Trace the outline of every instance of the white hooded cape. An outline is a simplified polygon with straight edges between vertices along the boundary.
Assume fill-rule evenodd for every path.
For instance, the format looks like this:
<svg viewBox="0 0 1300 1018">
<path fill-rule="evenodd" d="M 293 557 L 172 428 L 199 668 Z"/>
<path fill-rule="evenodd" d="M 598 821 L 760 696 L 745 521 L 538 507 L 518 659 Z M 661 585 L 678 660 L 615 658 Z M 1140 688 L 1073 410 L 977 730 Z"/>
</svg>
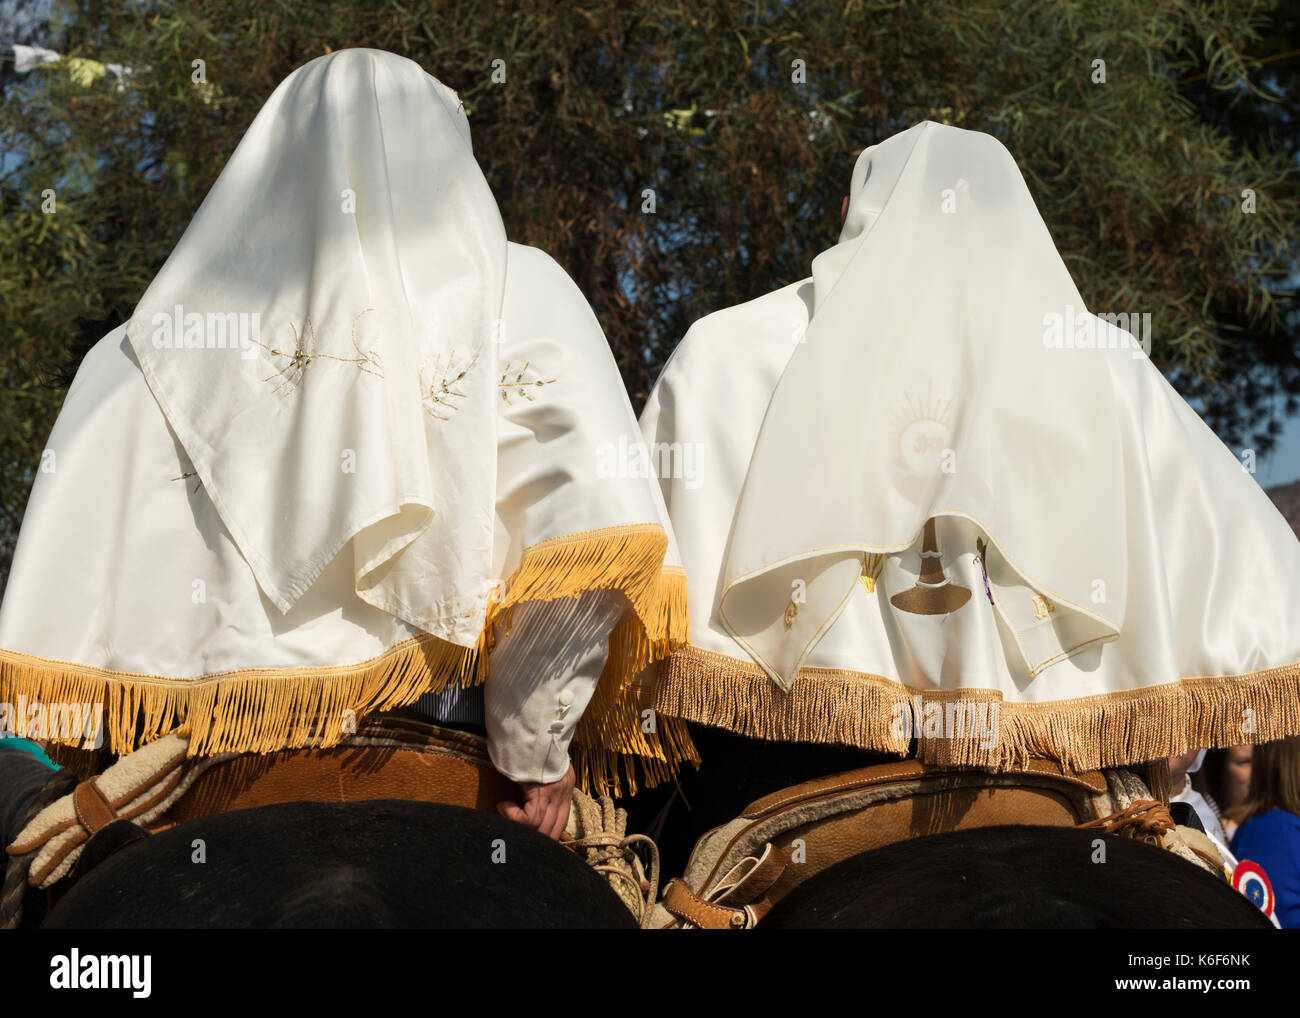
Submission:
<svg viewBox="0 0 1300 1018">
<path fill-rule="evenodd" d="M 411 703 L 423 693 L 487 680 L 492 759 L 516 780 L 555 780 L 576 735 L 579 776 L 595 789 L 632 777 L 634 760 L 654 779 L 694 753 L 671 723 L 643 733 L 633 676 L 685 639 L 684 577 L 669 561 L 661 497 L 647 476 L 599 471 L 600 450 L 634 442 L 637 424 L 602 331 L 574 283 L 545 253 L 507 243 L 495 203 L 470 149 L 468 127 L 456 96 L 411 61 L 374 50 L 346 50 L 314 60 L 291 74 L 264 107 L 129 322 L 106 336 L 85 358 L 54 427 L 29 500 L 0 616 L 0 701 L 26 705 L 9 727 L 62 746 L 126 751 L 172 730 L 187 731 L 193 755 L 338 743 L 367 712 Z M 597 652 L 565 636 L 566 612 L 535 612 L 529 604 L 574 602 L 595 590 L 612 597 L 613 611 L 581 609 Z M 99 731 L 50 724 L 52 709 L 70 704 L 103 705 Z"/>
<path fill-rule="evenodd" d="M 926 122 L 865 151 L 858 161 L 841 242 L 814 260 L 812 278 L 696 322 L 666 368 L 642 415 L 642 432 L 661 468 L 676 457 L 694 469 L 661 471 L 661 483 L 689 581 L 692 647 L 672 657 L 660 679 L 657 702 L 663 713 L 768 738 L 844 743 L 902 753 L 916 736 L 923 759 L 998 766 L 1036 753 L 1086 768 L 1153 760 L 1187 748 L 1277 738 L 1300 729 L 1300 544 L 1257 484 L 1155 369 L 1135 336 L 1086 312 L 1010 154 L 991 137 Z"/>
</svg>

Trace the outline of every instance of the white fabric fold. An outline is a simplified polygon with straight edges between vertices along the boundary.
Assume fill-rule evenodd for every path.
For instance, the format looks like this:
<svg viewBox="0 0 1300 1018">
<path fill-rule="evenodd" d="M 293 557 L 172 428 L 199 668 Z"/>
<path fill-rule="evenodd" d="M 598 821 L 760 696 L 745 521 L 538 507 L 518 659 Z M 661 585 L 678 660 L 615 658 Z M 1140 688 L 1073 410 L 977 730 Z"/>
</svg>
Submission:
<svg viewBox="0 0 1300 1018">
<path fill-rule="evenodd" d="M 423 631 L 460 645 L 472 645 L 482 628 L 490 586 L 495 491 L 497 344 L 506 260 L 505 233 L 491 192 L 472 154 L 465 114 L 455 95 L 410 60 L 376 50 L 352 49 L 317 58 L 292 73 L 268 99 L 134 313 L 126 332 L 144 375 L 208 495 L 268 599 L 287 614 L 350 541 L 356 596 Z M 429 535 L 417 555 L 404 554 L 421 535 Z"/>
</svg>

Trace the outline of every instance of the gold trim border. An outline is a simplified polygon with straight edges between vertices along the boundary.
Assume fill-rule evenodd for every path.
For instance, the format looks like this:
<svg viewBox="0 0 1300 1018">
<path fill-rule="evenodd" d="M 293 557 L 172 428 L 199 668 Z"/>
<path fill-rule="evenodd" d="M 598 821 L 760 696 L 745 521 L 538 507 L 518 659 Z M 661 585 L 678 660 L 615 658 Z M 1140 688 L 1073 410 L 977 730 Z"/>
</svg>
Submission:
<svg viewBox="0 0 1300 1018">
<path fill-rule="evenodd" d="M 485 680 L 495 625 L 508 622 L 515 604 L 578 596 L 591 589 L 617 590 L 626 597 L 632 613 L 611 632 L 607 661 L 591 701 L 577 729 L 572 753 L 582 787 L 594 795 L 635 791 L 638 769 L 650 785 L 674 776 L 681 761 L 699 763 L 684 723 L 662 719 L 651 733 L 643 731 L 640 701 L 634 682 L 636 675 L 687 642 L 686 576 L 680 568 L 662 565 L 668 537 L 659 524 L 627 524 L 548 539 L 528 547 L 505 586 L 503 600 L 491 604 L 477 644 L 465 648 L 426 633 L 401 641 L 373 658 L 344 666 L 241 669 L 189 678 L 176 678 L 91 667 L 0 648 L 0 701 L 104 703 L 105 747 L 119 756 L 176 730 L 189 736 L 189 756 L 333 746 L 348 736 L 341 720 L 351 710 L 359 723 L 368 714 L 408 704 L 426 692 L 439 692 L 453 682 L 470 687 Z M 56 736 L 47 743 L 55 760 L 85 774 L 93 771 L 100 752 L 81 748 L 82 738 Z"/>
<path fill-rule="evenodd" d="M 1234 676 L 1196 677 L 1109 694 L 1035 703 L 1009 702 L 995 689 L 936 690 L 915 688 L 875 674 L 842 669 L 803 667 L 789 693 L 782 692 L 758 664 L 696 647 L 686 647 L 658 665 L 652 705 L 664 716 L 711 726 L 759 739 L 852 745 L 873 752 L 907 754 L 911 741 L 890 731 L 895 708 L 919 695 L 923 701 L 999 702 L 999 738 L 995 745 L 985 750 L 978 739 L 917 738 L 917 758 L 928 763 L 1002 770 L 1022 768 L 1031 757 L 1049 757 L 1071 771 L 1083 771 L 1141 764 L 1198 747 L 1211 748 L 1272 741 L 1300 733 L 1300 663 Z M 1255 732 L 1243 732 L 1244 710 L 1253 710 Z"/>
</svg>

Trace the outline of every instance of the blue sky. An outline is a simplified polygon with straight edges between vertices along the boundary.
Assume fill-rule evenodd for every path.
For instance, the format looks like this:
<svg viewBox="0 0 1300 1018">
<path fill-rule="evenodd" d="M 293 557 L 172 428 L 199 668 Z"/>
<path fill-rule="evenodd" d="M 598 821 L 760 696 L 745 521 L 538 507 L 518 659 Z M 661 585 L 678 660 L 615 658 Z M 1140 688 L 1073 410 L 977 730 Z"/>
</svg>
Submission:
<svg viewBox="0 0 1300 1018">
<path fill-rule="evenodd" d="M 1266 489 L 1295 481 L 1300 479 L 1300 415 L 1287 419 L 1286 431 L 1279 441 L 1279 447 L 1270 460 L 1258 462 L 1256 476 L 1259 483 Z"/>
</svg>

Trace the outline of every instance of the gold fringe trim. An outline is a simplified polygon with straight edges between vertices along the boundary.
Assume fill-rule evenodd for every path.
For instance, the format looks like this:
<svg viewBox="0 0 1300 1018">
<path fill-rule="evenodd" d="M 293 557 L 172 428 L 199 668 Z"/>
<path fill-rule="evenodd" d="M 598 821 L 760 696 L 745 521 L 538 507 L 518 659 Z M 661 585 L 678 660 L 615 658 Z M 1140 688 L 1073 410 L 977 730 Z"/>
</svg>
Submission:
<svg viewBox="0 0 1300 1018">
<path fill-rule="evenodd" d="M 653 701 L 660 714 L 766 740 L 844 744 L 876 752 L 907 754 L 911 740 L 890 729 L 897 713 L 919 696 L 924 703 L 999 703 L 997 743 L 982 748 L 980 738 L 917 738 L 916 758 L 929 763 L 996 770 L 1021 769 L 1031 757 L 1047 757 L 1073 772 L 1142 764 L 1197 747 L 1213 748 L 1272 741 L 1300 733 L 1300 663 L 1237 676 L 1192 678 L 1125 692 L 1034 704 L 1005 702 L 995 690 L 936 691 L 910 688 L 881 676 L 839 669 L 805 668 L 787 695 L 756 664 L 690 646 L 662 663 Z M 1247 716 L 1254 721 L 1254 732 L 1242 731 Z"/>
<path fill-rule="evenodd" d="M 185 727 L 192 757 L 228 751 L 268 752 L 276 749 L 334 745 L 348 735 L 349 710 L 357 726 L 365 714 L 402 705 L 435 687 L 441 688 L 451 681 L 472 682 L 478 649 L 460 647 L 425 634 L 399 643 L 377 657 L 352 665 L 326 668 L 246 669 L 185 680 L 90 668 L 0 649 L 0 700 L 12 703 L 19 697 L 46 703 L 87 703 L 103 705 L 104 745 L 110 753 L 122 754 Z M 78 748 L 83 739 L 50 732 L 48 747 Z"/>
<path fill-rule="evenodd" d="M 689 627 L 685 570 L 661 564 L 667 548 L 667 535 L 657 524 L 597 531 L 552 540 L 530 547 L 521 566 L 509 583 L 505 600 L 490 613 L 490 623 L 518 603 L 575 596 L 589 589 L 618 589 L 626 596 L 634 613 L 611 631 L 607 660 L 587 708 L 576 729 L 571 754 L 579 786 L 591 796 L 636 794 L 638 771 L 645 785 L 653 786 L 675 776 L 681 763 L 700 764 L 685 723 L 657 716 L 635 678 L 656 662 L 687 644 Z M 600 543 L 594 555 L 590 546 L 596 535 L 619 537 L 618 543 Z M 524 563 L 530 567 L 521 578 Z"/>
<path fill-rule="evenodd" d="M 646 626 L 631 618 L 617 625 L 610 636 L 610 651 L 597 687 L 575 733 L 574 765 L 579 783 L 593 796 L 637 793 L 637 768 L 649 787 L 674 777 L 682 761 L 697 766 L 700 761 L 685 723 L 659 714 L 650 699 L 653 689 L 651 666 L 684 645 L 688 624 L 686 576 L 682 570 L 669 567 L 661 574 L 653 617 Z"/>
<path fill-rule="evenodd" d="M 671 777 L 681 761 L 699 762 L 682 725 L 660 726 L 659 735 L 641 733 L 640 715 L 628 709 L 634 676 L 687 641 L 684 573 L 661 566 L 668 542 L 662 526 L 647 524 L 605 528 L 541 542 L 526 549 L 499 602 L 490 605 L 485 625 L 474 647 L 462 647 L 426 634 L 402 641 L 375 658 L 352 665 L 319 668 L 244 669 L 186 680 L 93 668 L 0 649 L 0 701 L 103 704 L 104 747 L 120 755 L 173 731 L 187 730 L 192 757 L 224 752 L 262 752 L 338 744 L 369 714 L 409 704 L 424 693 L 441 691 L 453 682 L 469 687 L 485 679 L 496 624 L 508 625 L 516 604 L 574 597 L 594 588 L 621 591 L 633 613 L 611 633 L 609 656 L 593 698 L 575 736 L 575 765 L 591 794 L 619 788 L 618 767 L 622 753 L 642 758 L 642 769 L 651 782 Z M 86 774 L 94 767 L 100 751 L 81 748 L 82 737 L 56 733 L 44 742 L 54 761 Z M 621 762 L 632 788 L 634 760 Z"/>
</svg>

